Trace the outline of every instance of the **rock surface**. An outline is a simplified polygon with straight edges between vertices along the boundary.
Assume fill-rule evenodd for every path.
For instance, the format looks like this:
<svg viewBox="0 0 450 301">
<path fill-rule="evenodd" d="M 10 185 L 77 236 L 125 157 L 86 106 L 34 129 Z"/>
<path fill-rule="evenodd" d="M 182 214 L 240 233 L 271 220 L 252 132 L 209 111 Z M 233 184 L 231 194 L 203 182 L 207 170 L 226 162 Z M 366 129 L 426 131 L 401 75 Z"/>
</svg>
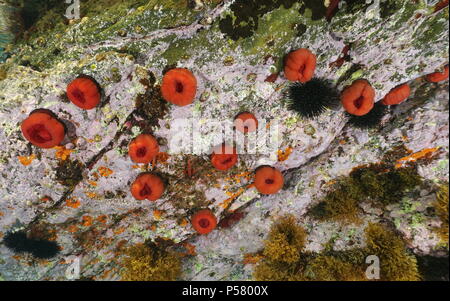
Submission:
<svg viewBox="0 0 450 301">
<path fill-rule="evenodd" d="M 5 48 L 10 57 L 0 66 L 0 238 L 12 230 L 22 229 L 49 234 L 62 247 L 58 256 L 48 260 L 38 260 L 27 254 L 16 255 L 0 243 L 0 279 L 17 280 L 66 279 L 67 262 L 72 255 L 81 258 L 81 277 L 92 279 L 119 279 L 120 246 L 162 238 L 195 246 L 197 255 L 185 257 L 183 280 L 251 280 L 252 265 L 243 263 L 244 254 L 260 251 L 272 222 L 285 213 L 294 214 L 309 232 L 307 250 L 320 251 L 331 238 L 337 250 L 364 244 L 363 229 L 367 222 L 385 220 L 394 223 L 416 254 L 435 254 L 440 252 L 438 238 L 432 229 L 440 222 L 426 210 L 435 201 L 433 182 L 448 181 L 448 80 L 437 84 L 427 83 L 422 76 L 443 68 L 448 62 L 448 7 L 437 11 L 425 1 L 390 0 L 377 6 L 361 1 L 343 1 L 329 23 L 325 18 L 326 6 L 320 1 L 312 5 L 310 1 L 188 1 L 117 1 L 102 10 L 102 1 L 81 7 L 82 19 L 66 21 L 63 6 L 50 10 L 42 16 L 24 38 Z M 316 221 L 307 215 L 308 208 L 322 197 L 329 182 L 363 164 L 380 162 L 385 154 L 400 144 L 415 153 L 428 149 L 438 149 L 430 162 L 419 164 L 419 173 L 426 181 L 386 210 L 364 206 L 363 223 L 358 225 Z M 354 129 L 340 106 L 312 120 L 304 119 L 287 108 L 285 92 L 289 83 L 282 75 L 283 56 L 290 51 L 301 47 L 310 49 L 318 58 L 316 77 L 329 80 L 340 90 L 359 77 L 372 82 L 378 101 L 398 84 L 409 83 L 413 89 L 410 99 L 401 105 L 390 108 L 380 127 L 370 130 Z M 241 111 L 252 111 L 258 119 L 278 126 L 275 148 L 252 154 L 241 155 L 238 165 L 227 172 L 217 172 L 210 166 L 207 154 L 178 154 L 170 146 L 177 120 L 192 118 L 203 136 L 193 143 L 206 149 L 224 139 L 209 125 L 211 120 L 227 123 Z M 36 108 L 51 109 L 68 126 L 68 135 L 59 149 L 42 150 L 31 146 L 20 134 L 20 122 Z M 200 84 L 193 105 L 178 108 L 163 101 L 158 93 L 163 71 L 175 66 L 191 69 Z M 81 110 L 66 100 L 65 87 L 80 74 L 93 76 L 102 88 L 102 104 L 89 112 Z M 131 183 L 141 171 L 158 171 L 168 182 L 168 191 L 156 202 L 134 200 L 128 188 Z M 192 213 L 203 207 L 211 208 L 220 221 L 236 209 L 246 215 L 231 227 L 218 229 L 206 236 L 197 236 L 188 221 Z M 127 157 L 127 145 L 132 138 L 144 131 L 153 133 L 162 146 L 156 164 L 137 166 Z M 253 170 L 262 164 L 270 164 L 283 171 L 287 184 L 279 194 L 262 196 L 251 186 Z M 192 163 L 193 175 L 186 174 L 187 162 Z M 350 47 L 347 56 L 342 53 L 346 46 Z"/>
</svg>

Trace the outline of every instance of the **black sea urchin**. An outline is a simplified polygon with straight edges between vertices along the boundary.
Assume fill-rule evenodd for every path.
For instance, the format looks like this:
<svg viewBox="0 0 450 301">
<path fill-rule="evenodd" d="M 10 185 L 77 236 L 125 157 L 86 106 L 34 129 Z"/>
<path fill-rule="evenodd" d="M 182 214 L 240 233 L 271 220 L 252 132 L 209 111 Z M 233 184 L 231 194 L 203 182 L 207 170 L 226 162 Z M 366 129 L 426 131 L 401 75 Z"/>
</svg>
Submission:
<svg viewBox="0 0 450 301">
<path fill-rule="evenodd" d="M 49 241 L 41 239 L 36 239 L 28 238 L 24 231 L 20 231 L 16 232 L 11 232 L 7 233 L 3 239 L 4 245 L 11 250 L 16 253 L 23 253 L 25 252 L 30 253 L 37 258 L 46 259 L 54 257 L 59 251 L 59 247 L 57 243 L 53 241 Z"/>
<path fill-rule="evenodd" d="M 332 85 L 329 81 L 316 78 L 313 79 L 305 83 L 300 83 L 296 82 L 291 84 L 288 89 L 286 95 L 289 100 L 288 105 L 289 109 L 296 111 L 302 116 L 308 118 L 313 118 L 321 114 L 328 108 L 332 108 L 339 100 L 339 93 Z"/>
<path fill-rule="evenodd" d="M 383 117 L 387 112 L 388 110 L 387 106 L 386 106 L 380 103 L 382 102 L 377 102 L 374 106 L 370 112 L 365 115 L 361 116 L 357 116 L 353 115 L 347 113 L 347 116 L 349 116 L 349 123 L 355 127 L 360 128 L 367 129 L 374 128 L 380 125 Z"/>
</svg>

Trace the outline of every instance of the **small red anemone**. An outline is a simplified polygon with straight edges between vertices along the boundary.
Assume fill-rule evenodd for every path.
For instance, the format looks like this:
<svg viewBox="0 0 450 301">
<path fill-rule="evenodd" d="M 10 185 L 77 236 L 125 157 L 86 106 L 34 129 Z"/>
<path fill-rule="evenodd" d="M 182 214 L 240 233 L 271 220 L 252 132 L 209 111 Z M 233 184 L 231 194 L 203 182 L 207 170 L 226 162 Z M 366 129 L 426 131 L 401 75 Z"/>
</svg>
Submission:
<svg viewBox="0 0 450 301">
<path fill-rule="evenodd" d="M 255 180 L 254 184 L 258 191 L 263 194 L 274 194 L 278 192 L 282 188 L 284 184 L 284 180 L 283 176 L 281 172 L 275 168 L 270 166 L 262 166 L 257 169 L 255 175 Z"/>
<path fill-rule="evenodd" d="M 194 214 L 192 218 L 192 225 L 195 230 L 200 234 L 205 234 L 209 233 L 213 230 L 214 230 L 217 224 L 217 220 L 215 216 L 211 211 L 207 209 L 203 209 Z"/>
<path fill-rule="evenodd" d="M 255 132 L 258 127 L 258 121 L 254 115 L 254 114 L 248 112 L 244 112 L 237 115 L 234 122 L 234 125 L 238 131 L 244 133 Z"/>
<path fill-rule="evenodd" d="M 154 157 L 159 153 L 159 146 L 157 141 L 152 135 L 146 134 L 140 134 L 130 142 L 129 146 L 129 150 L 128 152 L 130 157 L 133 162 L 140 163 L 147 163 L 151 162 Z"/>
<path fill-rule="evenodd" d="M 22 122 L 21 126 L 21 130 L 25 138 L 29 141 L 34 145 L 41 148 L 51 148 L 60 144 L 64 138 L 65 134 L 65 128 L 62 122 L 60 122 L 52 112 L 44 109 L 40 109 L 33 112 Z"/>
<path fill-rule="evenodd" d="M 347 112 L 353 115 L 359 116 L 363 116 L 371 111 L 374 105 L 375 91 L 372 87 L 367 80 L 360 79 L 355 81 L 349 86 L 345 88 L 341 94 L 341 101 L 343 106 Z"/>
<path fill-rule="evenodd" d="M 286 58 L 284 70 L 285 76 L 288 80 L 293 81 L 298 81 L 302 83 L 308 82 L 313 77 L 316 66 L 316 57 L 309 49 L 302 48 L 289 53 Z"/>
<path fill-rule="evenodd" d="M 188 69 L 180 68 L 176 68 L 168 71 L 164 76 L 162 81 L 161 90 L 162 95 L 165 100 L 179 106 L 184 106 L 188 105 L 192 103 L 195 97 L 197 89 L 197 81 L 195 77 Z"/>
<path fill-rule="evenodd" d="M 439 82 L 445 80 L 449 77 L 449 67 L 450 66 L 446 65 L 443 72 L 438 72 L 432 73 L 427 75 L 426 78 L 429 82 L 435 82 L 433 83 Z"/>
<path fill-rule="evenodd" d="M 134 181 L 131 186 L 131 192 L 134 198 L 138 200 L 142 200 L 147 199 L 151 201 L 155 201 L 161 197 L 165 189 L 165 185 L 159 176 L 149 173 L 142 173 Z"/>
<path fill-rule="evenodd" d="M 411 90 L 408 84 L 404 84 L 394 88 L 386 95 L 382 101 L 382 104 L 387 105 L 396 105 L 401 103 L 409 97 L 410 95 Z"/>
<path fill-rule="evenodd" d="M 95 108 L 100 102 L 101 97 L 98 85 L 94 80 L 86 77 L 79 77 L 71 82 L 67 87 L 67 96 L 72 103 L 80 108 L 88 110 Z"/>
<path fill-rule="evenodd" d="M 238 159 L 238 156 L 234 147 L 226 145 L 227 144 L 223 144 L 220 146 L 215 147 L 211 156 L 211 162 L 214 167 L 219 170 L 224 171 L 229 169 L 235 165 Z"/>
</svg>

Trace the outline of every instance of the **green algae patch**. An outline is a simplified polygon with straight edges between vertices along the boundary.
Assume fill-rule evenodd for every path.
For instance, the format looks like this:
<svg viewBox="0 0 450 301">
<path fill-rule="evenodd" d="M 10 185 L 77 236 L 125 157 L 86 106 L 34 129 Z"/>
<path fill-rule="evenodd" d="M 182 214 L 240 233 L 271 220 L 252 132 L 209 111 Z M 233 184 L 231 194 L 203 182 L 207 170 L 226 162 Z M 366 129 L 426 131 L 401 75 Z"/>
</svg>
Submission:
<svg viewBox="0 0 450 301">
<path fill-rule="evenodd" d="M 279 230 L 287 228 L 296 232 L 302 232 L 302 241 L 306 239 L 305 233 L 302 227 L 295 223 L 295 219 L 288 216 L 280 219 L 279 223 L 275 223 L 272 227 L 268 238 L 265 242 L 264 250 L 262 251 L 263 257 L 258 263 L 254 270 L 253 276 L 256 281 L 368 281 L 366 274 L 366 257 L 376 255 L 380 260 L 380 280 L 391 281 L 416 281 L 422 278 L 418 269 L 416 257 L 409 252 L 403 239 L 394 232 L 380 224 L 369 224 L 365 230 L 365 236 L 366 246 L 342 251 L 334 251 L 332 245 L 328 245 L 322 252 L 318 253 L 307 252 L 303 250 L 303 242 L 300 247 L 292 248 L 298 253 L 294 256 L 287 253 L 283 243 L 279 243 L 278 234 L 283 233 Z"/>
<path fill-rule="evenodd" d="M 247 38 L 253 35 L 258 28 L 259 24 L 259 20 L 262 16 L 271 11 L 282 6 L 286 8 L 291 8 L 292 6 L 298 0 L 237 0 L 230 5 L 230 13 L 229 13 L 221 19 L 219 25 L 220 31 L 233 40 L 237 41 L 241 38 Z"/>
<path fill-rule="evenodd" d="M 265 245 L 264 254 L 266 257 L 273 261 L 279 261 L 287 263 L 292 263 L 299 260 L 299 256 L 305 245 L 306 241 L 306 233 L 304 229 L 297 224 L 293 216 L 286 216 L 281 219 L 272 227 Z"/>
<path fill-rule="evenodd" d="M 302 17 L 298 10 L 293 8 L 288 9 L 281 7 L 267 14 L 259 20 L 260 25 L 254 35 L 247 39 L 246 39 L 239 43 L 243 50 L 243 54 L 249 56 L 256 55 L 259 53 L 267 53 L 274 57 L 278 57 L 281 63 L 286 51 L 285 45 L 298 35 L 297 24 Z"/>
<path fill-rule="evenodd" d="M 449 183 L 442 183 L 439 187 L 436 193 L 436 200 L 434 204 L 434 207 L 436 215 L 440 220 L 441 224 L 439 227 L 435 228 L 435 232 L 439 235 L 442 245 L 446 246 L 448 249 L 449 243 Z"/>
<path fill-rule="evenodd" d="M 157 30 L 174 28 L 193 23 L 204 12 L 191 9 L 187 0 L 173 0 L 169 1 L 153 0 L 133 0 L 123 1 L 115 0 L 111 1 L 105 0 L 85 2 L 81 4 L 81 20 L 67 20 L 64 15 L 67 8 L 63 1 L 55 6 L 45 14 L 24 34 L 22 39 L 12 48 L 13 59 L 21 64 L 29 65 L 38 70 L 50 67 L 56 63 L 78 58 L 84 51 L 84 47 L 117 37 L 118 43 L 132 35 L 136 36 L 130 39 L 135 40 Z M 208 4 L 208 8 L 216 4 L 216 2 Z"/>
<path fill-rule="evenodd" d="M 329 220 L 341 221 L 347 223 L 358 223 L 360 220 L 358 216 L 361 212 L 359 204 L 366 201 L 370 202 L 372 206 L 376 207 L 383 208 L 387 205 L 400 202 L 406 193 L 422 183 L 422 179 L 418 173 L 415 167 L 407 167 L 397 168 L 390 164 L 385 163 L 379 164 L 370 164 L 356 168 L 346 177 L 336 179 L 334 184 L 321 201 L 310 209 L 309 214 L 319 220 Z"/>
<path fill-rule="evenodd" d="M 69 187 L 73 187 L 79 183 L 83 178 L 82 174 L 84 167 L 82 163 L 76 160 L 73 161 L 69 159 L 64 160 L 58 163 L 58 167 L 56 169 L 56 180 L 62 184 Z"/>
<path fill-rule="evenodd" d="M 146 242 L 148 243 L 134 245 L 125 250 L 125 256 L 122 262 L 123 269 L 121 276 L 123 281 L 177 281 L 181 274 L 181 257 L 175 253 L 169 251 L 165 248 L 152 242 Z"/>
<path fill-rule="evenodd" d="M 387 281 L 419 281 L 421 277 L 418 270 L 417 261 L 414 255 L 410 254 L 406 248 L 404 241 L 393 232 L 378 224 L 369 224 L 365 231 L 367 248 L 367 253 L 378 256 L 380 261 L 380 279 Z"/>
</svg>

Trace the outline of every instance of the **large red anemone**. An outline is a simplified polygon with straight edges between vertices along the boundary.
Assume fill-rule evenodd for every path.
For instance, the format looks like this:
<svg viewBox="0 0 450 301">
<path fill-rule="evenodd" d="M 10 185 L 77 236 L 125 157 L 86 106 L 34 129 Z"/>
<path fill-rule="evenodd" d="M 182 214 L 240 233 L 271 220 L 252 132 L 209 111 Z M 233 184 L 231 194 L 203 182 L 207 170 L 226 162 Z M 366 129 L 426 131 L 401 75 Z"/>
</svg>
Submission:
<svg viewBox="0 0 450 301">
<path fill-rule="evenodd" d="M 155 174 L 147 173 L 142 173 L 134 181 L 131 186 L 131 192 L 134 198 L 138 200 L 142 200 L 147 199 L 151 201 L 155 201 L 161 197 L 165 190 L 165 186 L 161 178 Z"/>
<path fill-rule="evenodd" d="M 386 95 L 382 101 L 382 104 L 387 105 L 396 105 L 401 103 L 409 97 L 410 95 L 411 90 L 408 84 L 404 84 L 394 88 Z"/>
<path fill-rule="evenodd" d="M 128 152 L 130 157 L 133 162 L 140 163 L 147 163 L 151 162 L 154 157 L 159 153 L 159 146 L 157 141 L 152 135 L 146 134 L 140 134 L 130 142 L 129 146 L 129 150 Z"/>
<path fill-rule="evenodd" d="M 197 212 L 193 215 L 192 220 L 191 222 L 194 229 L 200 234 L 205 234 L 209 233 L 215 228 L 217 224 L 217 220 L 215 216 L 211 211 L 207 209 L 204 209 Z"/>
<path fill-rule="evenodd" d="M 21 130 L 25 138 L 29 141 L 34 145 L 41 148 L 51 148 L 60 144 L 64 138 L 65 134 L 65 128 L 63 124 L 56 117 L 52 112 L 44 109 L 40 109 L 33 112 L 22 122 L 21 126 Z"/>
<path fill-rule="evenodd" d="M 234 121 L 234 125 L 237 130 L 243 133 L 255 132 L 258 127 L 258 121 L 255 116 L 254 114 L 247 112 L 243 112 L 239 114 L 238 114 L 235 119 Z"/>
<path fill-rule="evenodd" d="M 270 166 L 262 166 L 257 169 L 255 175 L 255 180 L 254 184 L 258 191 L 263 194 L 274 194 L 278 192 L 283 187 L 284 183 L 284 178 L 281 172 L 275 168 Z"/>
<path fill-rule="evenodd" d="M 88 110 L 95 108 L 100 102 L 101 96 L 99 88 L 97 83 L 93 79 L 86 77 L 79 77 L 71 82 L 67 87 L 67 96 L 71 102 L 80 108 Z"/>
<path fill-rule="evenodd" d="M 445 80 L 449 77 L 449 67 L 450 66 L 446 65 L 443 72 L 438 72 L 432 73 L 427 75 L 426 78 L 429 82 L 435 82 L 433 83 L 439 82 Z"/>
<path fill-rule="evenodd" d="M 197 87 L 197 81 L 195 77 L 188 69 L 180 68 L 176 68 L 168 71 L 164 76 L 162 81 L 161 90 L 162 95 L 165 100 L 179 106 L 184 106 L 188 105 L 192 103 L 196 95 Z"/>
<path fill-rule="evenodd" d="M 343 106 L 347 112 L 353 115 L 359 116 L 363 116 L 371 111 L 374 105 L 375 91 L 372 87 L 367 80 L 360 79 L 355 81 L 349 86 L 345 88 L 341 94 L 341 101 Z"/>
<path fill-rule="evenodd" d="M 298 81 L 302 83 L 308 82 L 313 77 L 316 66 L 316 57 L 309 49 L 302 48 L 289 53 L 286 58 L 284 70 L 285 76 L 288 80 L 293 81 Z"/>
<path fill-rule="evenodd" d="M 221 145 L 216 147 L 215 147 L 211 156 L 211 162 L 214 167 L 219 170 L 224 171 L 229 169 L 235 165 L 237 163 L 238 157 L 236 150 L 234 147 L 224 144 Z"/>
</svg>

